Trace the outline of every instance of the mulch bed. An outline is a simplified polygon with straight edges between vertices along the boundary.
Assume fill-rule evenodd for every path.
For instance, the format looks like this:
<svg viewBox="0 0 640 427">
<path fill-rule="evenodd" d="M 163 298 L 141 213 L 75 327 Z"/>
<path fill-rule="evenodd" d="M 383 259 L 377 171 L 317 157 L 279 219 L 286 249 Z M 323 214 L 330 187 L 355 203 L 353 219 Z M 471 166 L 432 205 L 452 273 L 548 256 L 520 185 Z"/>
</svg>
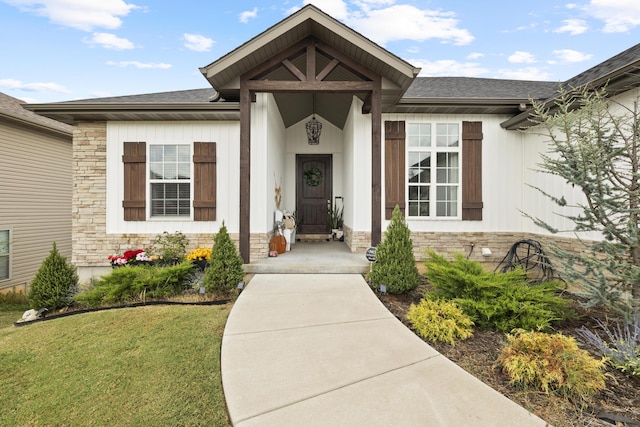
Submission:
<svg viewBox="0 0 640 427">
<path fill-rule="evenodd" d="M 585 402 L 574 402 L 559 396 L 532 390 L 524 390 L 511 385 L 496 363 L 501 348 L 506 342 L 505 335 L 497 331 L 476 330 L 471 338 L 460 342 L 453 346 L 447 344 L 428 342 L 433 348 L 488 385 L 537 415 L 555 427 L 572 426 L 599 426 L 640 427 L 640 378 L 627 376 L 607 365 L 607 388 Z M 378 294 L 379 298 L 389 311 L 410 329 L 412 324 L 406 319 L 406 314 L 411 304 L 417 304 L 429 286 L 423 283 L 414 291 L 403 295 Z M 593 348 L 589 348 L 577 334 L 576 330 L 585 325 L 591 329 L 595 326 L 595 318 L 604 318 L 605 313 L 594 310 L 585 310 L 575 299 L 574 306 L 579 315 L 578 319 L 565 322 L 556 328 L 556 332 L 575 337 L 581 347 L 597 358 L 601 357 Z"/>
</svg>

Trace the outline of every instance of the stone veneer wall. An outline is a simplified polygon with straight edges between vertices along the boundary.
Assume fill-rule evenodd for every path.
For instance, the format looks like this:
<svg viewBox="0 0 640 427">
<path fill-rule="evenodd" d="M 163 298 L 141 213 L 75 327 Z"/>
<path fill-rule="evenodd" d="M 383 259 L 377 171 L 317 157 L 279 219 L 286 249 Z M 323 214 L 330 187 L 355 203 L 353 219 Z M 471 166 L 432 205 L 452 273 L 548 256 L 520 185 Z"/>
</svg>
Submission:
<svg viewBox="0 0 640 427">
<path fill-rule="evenodd" d="M 346 244 L 350 249 L 352 253 L 365 253 L 367 249 L 371 246 L 371 232 L 357 232 L 353 231 L 350 227 L 344 225 L 343 229 L 344 235 L 344 240 Z"/>
</svg>

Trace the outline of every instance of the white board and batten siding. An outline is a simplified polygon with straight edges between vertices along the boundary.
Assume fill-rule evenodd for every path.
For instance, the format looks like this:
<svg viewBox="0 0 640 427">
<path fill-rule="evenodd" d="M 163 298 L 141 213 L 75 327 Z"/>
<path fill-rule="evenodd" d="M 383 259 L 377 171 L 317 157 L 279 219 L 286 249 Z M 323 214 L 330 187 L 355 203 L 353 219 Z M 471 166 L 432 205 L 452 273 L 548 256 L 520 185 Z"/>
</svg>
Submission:
<svg viewBox="0 0 640 427">
<path fill-rule="evenodd" d="M 23 290 L 30 281 L 55 242 L 59 253 L 71 260 L 71 243 L 72 151 L 71 136 L 66 138 L 45 132 L 33 130 L 27 126 L 18 126 L 0 121 L 0 230 L 10 230 L 10 266 L 9 279 L 0 280 L 0 290 Z"/>
<path fill-rule="evenodd" d="M 230 233 L 237 233 L 239 228 L 238 222 L 239 214 L 239 143 L 240 127 L 239 122 L 212 122 L 196 121 L 192 122 L 107 122 L 107 159 L 106 234 L 142 234 L 157 235 L 166 231 L 172 233 L 178 231 L 187 234 L 191 233 L 216 232 L 224 221 Z M 184 144 L 193 146 L 193 142 L 216 142 L 217 178 L 216 222 L 194 222 L 190 218 L 169 220 L 159 219 L 150 219 L 146 221 L 124 221 L 122 202 L 124 196 L 123 142 L 127 141 L 144 141 L 148 147 L 155 144 Z M 146 203 L 149 210 L 150 203 Z"/>
</svg>

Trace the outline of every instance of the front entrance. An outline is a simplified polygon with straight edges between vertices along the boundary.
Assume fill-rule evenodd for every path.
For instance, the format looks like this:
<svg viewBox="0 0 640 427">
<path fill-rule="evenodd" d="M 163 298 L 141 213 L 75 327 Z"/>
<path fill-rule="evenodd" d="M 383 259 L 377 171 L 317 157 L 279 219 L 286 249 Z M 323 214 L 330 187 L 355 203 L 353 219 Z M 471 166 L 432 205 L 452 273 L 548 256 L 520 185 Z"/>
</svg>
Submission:
<svg viewBox="0 0 640 427">
<path fill-rule="evenodd" d="M 328 213 L 331 207 L 332 193 L 332 155 L 326 154 L 303 155 L 299 153 L 296 157 L 296 211 L 298 223 L 297 231 L 301 234 L 325 234 L 330 232 Z"/>
</svg>

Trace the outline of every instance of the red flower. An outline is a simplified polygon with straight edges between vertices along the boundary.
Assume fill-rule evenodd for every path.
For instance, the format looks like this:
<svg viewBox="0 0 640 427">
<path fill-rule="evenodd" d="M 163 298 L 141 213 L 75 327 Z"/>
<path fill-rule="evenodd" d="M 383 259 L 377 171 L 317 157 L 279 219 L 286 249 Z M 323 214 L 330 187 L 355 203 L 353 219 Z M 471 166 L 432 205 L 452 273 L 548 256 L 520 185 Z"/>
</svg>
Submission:
<svg viewBox="0 0 640 427">
<path fill-rule="evenodd" d="M 135 259 L 137 254 L 138 254 L 145 251 L 141 249 L 138 249 L 134 250 L 129 250 L 124 252 L 123 257 L 124 258 L 128 261 L 128 260 Z"/>
</svg>

